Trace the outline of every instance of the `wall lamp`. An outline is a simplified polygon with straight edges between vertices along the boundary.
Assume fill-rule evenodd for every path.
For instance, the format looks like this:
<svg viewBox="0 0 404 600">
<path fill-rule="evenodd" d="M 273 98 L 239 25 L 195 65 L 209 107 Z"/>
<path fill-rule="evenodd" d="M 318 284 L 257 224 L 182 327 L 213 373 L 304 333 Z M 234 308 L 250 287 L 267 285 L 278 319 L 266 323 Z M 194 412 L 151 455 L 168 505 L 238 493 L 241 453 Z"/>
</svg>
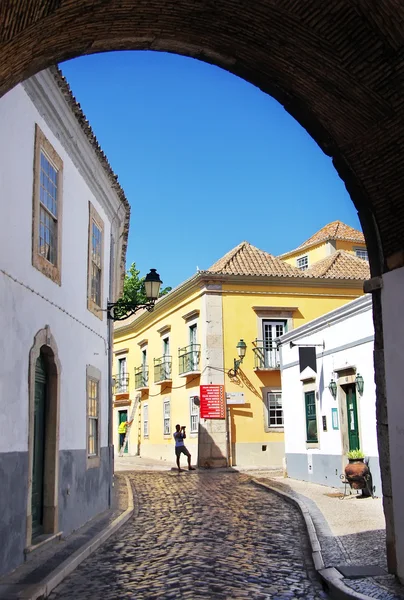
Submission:
<svg viewBox="0 0 404 600">
<path fill-rule="evenodd" d="M 336 399 L 337 393 L 337 383 L 333 380 L 335 379 L 331 379 L 330 384 L 329 382 L 328 388 L 333 398 Z"/>
<path fill-rule="evenodd" d="M 364 387 L 364 380 L 360 373 L 358 372 L 355 379 L 356 386 L 359 394 L 361 396 L 363 395 Z"/>
<path fill-rule="evenodd" d="M 153 310 L 155 303 L 159 296 L 160 288 L 162 282 L 159 275 L 156 271 L 156 269 L 151 269 L 144 279 L 144 290 L 148 302 L 142 304 L 138 304 L 135 302 L 127 301 L 123 298 L 121 298 L 115 303 L 108 302 L 107 307 L 107 318 L 116 321 L 123 320 L 134 314 L 141 309 L 145 309 L 150 312 Z"/>
<path fill-rule="evenodd" d="M 232 376 L 236 376 L 239 368 L 241 364 L 242 363 L 246 353 L 247 346 L 243 339 L 240 339 L 236 347 L 237 352 L 239 357 L 239 359 L 234 359 L 234 369 L 228 373 Z"/>
</svg>

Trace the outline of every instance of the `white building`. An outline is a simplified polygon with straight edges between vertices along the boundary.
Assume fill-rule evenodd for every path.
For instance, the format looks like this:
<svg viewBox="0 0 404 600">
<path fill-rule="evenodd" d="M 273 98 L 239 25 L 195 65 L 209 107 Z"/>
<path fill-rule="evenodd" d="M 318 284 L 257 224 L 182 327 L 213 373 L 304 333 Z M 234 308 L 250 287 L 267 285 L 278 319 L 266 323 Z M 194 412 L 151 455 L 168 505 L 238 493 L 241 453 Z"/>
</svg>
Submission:
<svg viewBox="0 0 404 600">
<path fill-rule="evenodd" d="M 7 572 L 23 561 L 25 549 L 61 531 L 64 537 L 109 506 L 113 464 L 109 408 L 110 391 L 110 326 L 104 310 L 108 300 L 116 300 L 122 286 L 129 218 L 129 205 L 79 106 L 75 101 L 61 73 L 55 68 L 42 72 L 18 86 L 0 99 L 0 192 L 2 211 L 0 222 L 0 356 L 0 465 L 1 481 L 0 504 L 0 574 Z"/>
<path fill-rule="evenodd" d="M 381 488 L 376 429 L 374 371 L 373 362 L 374 331 L 372 317 L 372 300 L 370 296 L 364 296 L 286 334 L 281 337 L 281 371 L 284 415 L 286 466 L 288 477 L 336 487 L 342 486 L 340 478 L 347 463 L 346 454 L 349 450 L 360 449 L 368 459 L 376 495 L 381 495 Z M 360 384 L 363 377 L 363 392 Z"/>
</svg>

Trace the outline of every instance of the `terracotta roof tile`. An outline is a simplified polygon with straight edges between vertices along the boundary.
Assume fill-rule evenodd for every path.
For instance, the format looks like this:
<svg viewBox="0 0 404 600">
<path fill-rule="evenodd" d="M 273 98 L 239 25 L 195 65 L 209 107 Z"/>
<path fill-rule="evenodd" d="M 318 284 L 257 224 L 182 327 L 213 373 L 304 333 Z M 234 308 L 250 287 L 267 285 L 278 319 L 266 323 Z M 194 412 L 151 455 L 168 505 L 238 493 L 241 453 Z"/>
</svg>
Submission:
<svg viewBox="0 0 404 600">
<path fill-rule="evenodd" d="M 344 279 L 365 280 L 370 277 L 369 263 L 349 252 L 338 250 L 329 256 L 317 262 L 310 268 L 304 272 L 310 277 L 332 279 Z"/>
<path fill-rule="evenodd" d="M 343 240 L 361 243 L 365 244 L 365 239 L 363 233 L 339 221 L 335 221 L 328 224 L 318 231 L 296 249 L 296 250 L 332 239 L 335 240 Z"/>
<path fill-rule="evenodd" d="M 277 276 L 292 277 L 305 277 L 305 273 L 293 266 L 281 260 L 276 257 L 253 246 L 247 242 L 242 242 L 211 266 L 208 271 L 220 274 L 229 275 Z"/>
</svg>

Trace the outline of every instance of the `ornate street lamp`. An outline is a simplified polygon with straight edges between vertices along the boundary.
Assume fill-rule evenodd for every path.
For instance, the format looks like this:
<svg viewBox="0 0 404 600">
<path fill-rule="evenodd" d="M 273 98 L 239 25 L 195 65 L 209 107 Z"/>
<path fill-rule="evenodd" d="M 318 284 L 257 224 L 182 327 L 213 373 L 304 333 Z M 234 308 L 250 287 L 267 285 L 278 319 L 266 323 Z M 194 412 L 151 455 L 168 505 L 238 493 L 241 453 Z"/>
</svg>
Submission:
<svg viewBox="0 0 404 600">
<path fill-rule="evenodd" d="M 242 340 L 241 338 L 236 347 L 237 352 L 239 357 L 239 359 L 234 359 L 234 375 L 236 375 L 241 363 L 242 363 L 246 353 L 247 346 L 243 339 Z"/>
<path fill-rule="evenodd" d="M 337 385 L 336 383 L 332 378 L 328 386 L 329 390 L 331 394 L 335 401 L 337 394 Z"/>
<path fill-rule="evenodd" d="M 364 380 L 362 376 L 358 372 L 355 379 L 356 386 L 359 394 L 361 396 L 363 395 L 364 387 Z"/>
<path fill-rule="evenodd" d="M 138 304 L 120 301 L 113 303 L 107 303 L 107 318 L 117 321 L 126 319 L 141 309 L 145 309 L 150 312 L 153 310 L 155 303 L 159 296 L 160 288 L 162 282 L 159 275 L 156 271 L 156 269 L 151 269 L 149 273 L 146 276 L 144 282 L 145 294 L 148 302 L 143 304 Z M 115 314 L 115 307 L 118 307 L 117 314 Z"/>
</svg>

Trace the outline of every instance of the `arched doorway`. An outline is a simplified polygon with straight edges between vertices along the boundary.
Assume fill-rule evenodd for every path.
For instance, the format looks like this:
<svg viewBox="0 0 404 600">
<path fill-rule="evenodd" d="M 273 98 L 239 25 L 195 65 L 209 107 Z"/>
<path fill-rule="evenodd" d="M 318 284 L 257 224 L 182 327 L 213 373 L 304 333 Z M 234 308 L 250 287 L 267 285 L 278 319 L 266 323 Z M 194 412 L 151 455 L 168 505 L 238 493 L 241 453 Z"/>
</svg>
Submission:
<svg viewBox="0 0 404 600">
<path fill-rule="evenodd" d="M 30 351 L 29 366 L 29 437 L 28 441 L 29 479 L 27 505 L 27 529 L 26 544 L 28 548 L 37 542 L 42 536 L 56 533 L 58 526 L 58 470 L 59 456 L 58 445 L 59 413 L 59 381 L 60 367 L 57 352 L 57 347 L 49 328 L 45 327 L 35 335 L 34 344 Z"/>
<path fill-rule="evenodd" d="M 404 291 L 404 205 L 402 201 L 404 174 L 402 166 L 404 115 L 402 72 L 404 61 L 402 56 L 404 7 L 391 0 L 375 3 L 370 0 L 324 2 L 320 0 L 294 1 L 260 0 L 252 6 L 240 0 L 223 0 L 213 3 L 209 0 L 181 0 L 175 3 L 163 0 L 146 3 L 130 0 L 73 0 L 69 2 L 46 0 L 39 5 L 35 0 L 22 0 L 17 3 L 3 3 L 0 12 L 0 94 L 47 66 L 80 55 L 109 50 L 132 49 L 164 50 L 199 58 L 228 70 L 256 85 L 279 101 L 313 137 L 326 154 L 332 156 L 335 167 L 345 184 L 358 211 L 367 243 L 373 279 L 367 289 L 373 293 L 375 330 L 375 376 L 377 387 L 379 454 L 381 458 L 390 570 L 395 571 L 395 543 L 400 530 L 399 556 L 400 574 L 404 580 L 404 517 L 399 504 L 404 488 L 400 462 L 404 449 L 403 428 L 388 429 L 388 423 L 404 422 L 404 414 L 401 408 L 401 362 L 404 358 L 404 324 L 395 299 Z M 387 409 L 386 386 L 389 392 L 389 419 Z"/>
</svg>

